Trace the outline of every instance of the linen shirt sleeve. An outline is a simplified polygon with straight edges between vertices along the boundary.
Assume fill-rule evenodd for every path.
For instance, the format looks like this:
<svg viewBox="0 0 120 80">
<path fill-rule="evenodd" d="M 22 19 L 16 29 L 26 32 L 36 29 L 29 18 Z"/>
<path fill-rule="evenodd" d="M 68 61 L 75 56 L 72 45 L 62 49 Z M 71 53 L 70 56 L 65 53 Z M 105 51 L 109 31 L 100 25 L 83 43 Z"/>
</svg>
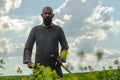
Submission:
<svg viewBox="0 0 120 80">
<path fill-rule="evenodd" d="M 60 37 L 59 41 L 60 39 L 61 48 L 60 57 L 62 61 L 62 62 L 66 62 L 66 58 L 68 49 L 69 48 L 68 45 L 64 32 L 61 27 L 60 32 Z"/>
<path fill-rule="evenodd" d="M 60 28 L 60 35 L 59 39 L 61 46 L 61 51 L 64 50 L 68 50 L 69 46 L 68 48 L 68 45 L 64 32 L 62 28 Z"/>
<path fill-rule="evenodd" d="M 32 51 L 35 40 L 35 31 L 36 33 L 35 28 L 33 28 L 30 33 L 28 37 L 27 41 L 25 45 L 23 59 L 23 63 L 26 64 L 27 62 L 31 61 L 31 59 Z"/>
</svg>

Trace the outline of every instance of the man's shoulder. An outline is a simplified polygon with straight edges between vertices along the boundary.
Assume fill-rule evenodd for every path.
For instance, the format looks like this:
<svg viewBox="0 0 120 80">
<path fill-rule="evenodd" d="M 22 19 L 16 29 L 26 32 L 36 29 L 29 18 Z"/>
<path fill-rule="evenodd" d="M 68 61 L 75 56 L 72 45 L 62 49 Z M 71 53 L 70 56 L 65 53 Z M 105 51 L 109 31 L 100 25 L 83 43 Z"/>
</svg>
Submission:
<svg viewBox="0 0 120 80">
<path fill-rule="evenodd" d="M 35 30 L 41 28 L 42 25 L 37 25 L 32 28 L 35 29 Z"/>
<path fill-rule="evenodd" d="M 58 30 L 62 28 L 58 25 L 54 24 L 52 24 L 53 28 Z"/>
</svg>

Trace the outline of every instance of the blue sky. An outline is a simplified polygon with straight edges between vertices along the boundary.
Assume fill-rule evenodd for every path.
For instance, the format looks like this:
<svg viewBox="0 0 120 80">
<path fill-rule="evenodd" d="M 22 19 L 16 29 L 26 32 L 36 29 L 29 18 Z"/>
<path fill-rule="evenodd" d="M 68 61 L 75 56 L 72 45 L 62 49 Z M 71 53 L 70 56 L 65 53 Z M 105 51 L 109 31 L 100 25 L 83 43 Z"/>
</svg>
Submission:
<svg viewBox="0 0 120 80">
<path fill-rule="evenodd" d="M 113 63 L 115 59 L 120 60 L 120 46 L 119 42 L 120 38 L 120 16 L 119 18 L 120 12 L 120 7 L 119 5 L 120 1 L 118 0 L 66 0 L 0 0 L 0 58 L 4 59 L 5 62 L 4 67 L 7 69 L 3 70 L 1 68 L 0 73 L 2 72 L 5 75 L 19 75 L 16 73 L 16 69 L 19 65 L 23 71 L 23 74 L 30 74 L 31 72 L 23 62 L 23 52 L 24 46 L 30 30 L 36 25 L 39 25 L 42 21 L 40 14 L 43 7 L 47 6 L 51 6 L 54 10 L 55 16 L 53 22 L 54 23 L 61 26 L 63 29 L 66 35 L 69 45 L 69 53 L 67 57 L 67 63 L 65 64 L 72 64 L 71 66 L 75 67 L 74 68 L 73 72 L 81 72 L 79 71 L 78 70 L 78 65 L 82 67 L 90 65 L 95 69 L 99 70 L 100 68 L 101 70 L 104 65 L 107 69 L 110 66 L 116 67 Z M 97 51 L 101 51 L 104 53 L 103 58 L 101 61 L 97 62 L 96 59 L 95 54 Z M 85 58 L 81 60 L 82 59 L 77 58 L 77 52 L 81 50 L 85 51 Z M 34 61 L 34 56 L 35 50 L 34 48 L 32 60 Z M 65 72 L 64 69 L 63 72 Z"/>
</svg>

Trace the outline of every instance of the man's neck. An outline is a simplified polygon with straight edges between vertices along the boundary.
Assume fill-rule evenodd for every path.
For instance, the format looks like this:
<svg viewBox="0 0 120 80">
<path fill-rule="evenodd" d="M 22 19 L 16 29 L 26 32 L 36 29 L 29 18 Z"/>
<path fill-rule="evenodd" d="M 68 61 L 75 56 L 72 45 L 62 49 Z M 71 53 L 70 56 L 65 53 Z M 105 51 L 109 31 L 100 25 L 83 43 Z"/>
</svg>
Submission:
<svg viewBox="0 0 120 80">
<path fill-rule="evenodd" d="M 51 25 L 45 25 L 43 22 L 42 24 L 43 26 L 49 28 L 47 27 L 53 26 L 53 23 L 49 24 Z"/>
</svg>

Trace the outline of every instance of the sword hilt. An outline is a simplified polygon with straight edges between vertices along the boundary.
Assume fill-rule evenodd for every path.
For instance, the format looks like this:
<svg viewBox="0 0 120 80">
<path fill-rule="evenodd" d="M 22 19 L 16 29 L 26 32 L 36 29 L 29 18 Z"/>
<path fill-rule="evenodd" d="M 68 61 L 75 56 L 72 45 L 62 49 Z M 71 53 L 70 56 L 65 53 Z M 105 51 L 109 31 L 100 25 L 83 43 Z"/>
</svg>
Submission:
<svg viewBox="0 0 120 80">
<path fill-rule="evenodd" d="M 56 61 L 55 65 L 60 66 L 62 66 L 65 70 L 71 74 L 71 71 L 66 67 L 62 64 L 62 59 L 61 61 L 60 57 L 55 58 L 55 56 L 54 55 L 50 55 L 52 56 L 50 57 Z M 57 63 L 60 62 L 59 64 Z"/>
</svg>

